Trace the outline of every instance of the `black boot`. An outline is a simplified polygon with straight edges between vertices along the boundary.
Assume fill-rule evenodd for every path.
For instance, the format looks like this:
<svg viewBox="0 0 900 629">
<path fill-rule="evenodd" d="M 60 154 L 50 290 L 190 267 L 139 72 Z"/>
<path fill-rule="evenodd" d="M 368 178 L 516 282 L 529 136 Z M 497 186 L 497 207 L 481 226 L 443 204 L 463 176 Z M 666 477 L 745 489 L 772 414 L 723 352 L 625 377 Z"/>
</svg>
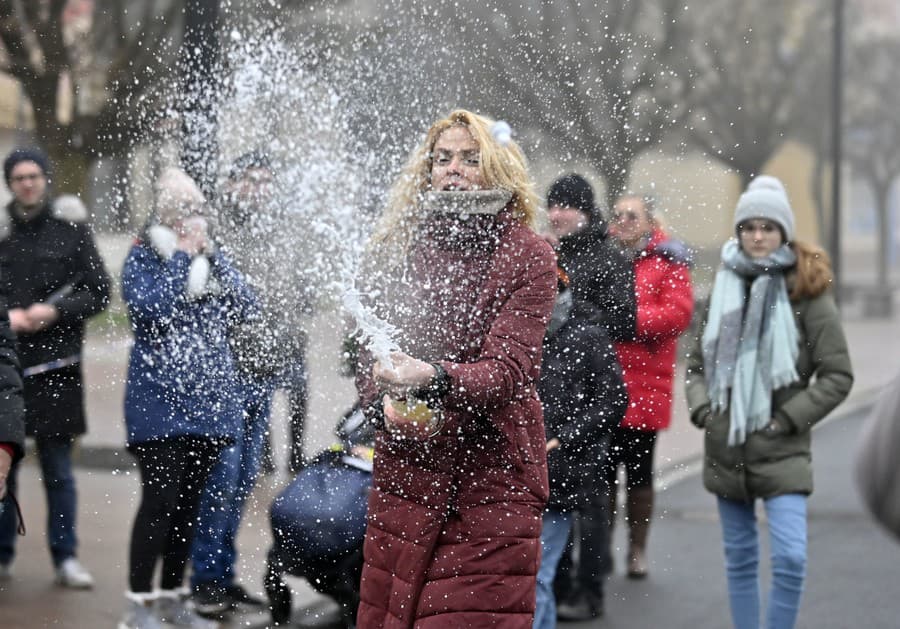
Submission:
<svg viewBox="0 0 900 629">
<path fill-rule="evenodd" d="M 602 596 L 588 595 L 582 592 L 576 592 L 570 597 L 558 603 L 557 608 L 557 620 L 564 622 L 570 622 L 585 621 L 602 617 L 604 612 Z"/>
</svg>

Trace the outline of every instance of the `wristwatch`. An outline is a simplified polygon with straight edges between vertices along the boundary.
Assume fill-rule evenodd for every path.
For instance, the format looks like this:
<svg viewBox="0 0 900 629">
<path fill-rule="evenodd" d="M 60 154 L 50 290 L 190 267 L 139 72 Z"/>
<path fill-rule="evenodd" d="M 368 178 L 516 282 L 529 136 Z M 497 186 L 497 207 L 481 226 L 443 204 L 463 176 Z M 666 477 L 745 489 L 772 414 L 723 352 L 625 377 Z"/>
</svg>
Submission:
<svg viewBox="0 0 900 629">
<path fill-rule="evenodd" d="M 450 390 L 450 379 L 445 369 L 438 363 L 431 363 L 431 366 L 435 369 L 435 373 L 428 384 L 417 389 L 412 392 L 411 396 L 423 402 L 431 408 L 441 408 L 443 399 Z"/>
</svg>

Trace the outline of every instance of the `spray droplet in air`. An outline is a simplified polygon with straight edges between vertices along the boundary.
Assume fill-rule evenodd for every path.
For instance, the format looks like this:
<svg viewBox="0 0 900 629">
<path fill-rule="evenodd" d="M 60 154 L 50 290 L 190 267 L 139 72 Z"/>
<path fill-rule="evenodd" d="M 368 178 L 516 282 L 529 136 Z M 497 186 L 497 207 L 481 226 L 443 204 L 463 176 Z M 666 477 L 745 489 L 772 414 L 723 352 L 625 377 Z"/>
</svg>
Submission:
<svg viewBox="0 0 900 629">
<path fill-rule="evenodd" d="M 491 133 L 494 138 L 500 145 L 505 146 L 511 141 L 512 130 L 509 124 L 503 120 L 499 120 L 494 122 L 491 128 Z"/>
</svg>

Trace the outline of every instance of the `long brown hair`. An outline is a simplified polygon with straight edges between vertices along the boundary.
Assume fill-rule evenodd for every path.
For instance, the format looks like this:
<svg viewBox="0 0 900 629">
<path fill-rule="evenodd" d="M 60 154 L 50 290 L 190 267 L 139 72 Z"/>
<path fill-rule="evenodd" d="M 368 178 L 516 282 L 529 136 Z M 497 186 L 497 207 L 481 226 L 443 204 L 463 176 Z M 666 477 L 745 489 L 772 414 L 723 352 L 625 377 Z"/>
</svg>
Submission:
<svg viewBox="0 0 900 629">
<path fill-rule="evenodd" d="M 833 275 L 830 258 L 826 251 L 818 246 L 795 240 L 790 245 L 796 255 L 797 259 L 791 290 L 789 295 L 792 300 L 817 297 L 830 288 L 833 282 Z"/>
</svg>

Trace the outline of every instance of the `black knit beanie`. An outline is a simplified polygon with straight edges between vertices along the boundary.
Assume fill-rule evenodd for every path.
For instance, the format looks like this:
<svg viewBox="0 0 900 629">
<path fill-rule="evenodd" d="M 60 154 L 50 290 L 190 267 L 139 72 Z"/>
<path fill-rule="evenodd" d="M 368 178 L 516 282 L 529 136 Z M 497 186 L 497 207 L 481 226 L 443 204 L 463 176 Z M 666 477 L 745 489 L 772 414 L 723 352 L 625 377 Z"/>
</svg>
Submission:
<svg viewBox="0 0 900 629">
<path fill-rule="evenodd" d="M 34 148 L 17 148 L 10 153 L 6 158 L 4 162 L 4 174 L 7 185 L 10 183 L 12 171 L 17 164 L 26 161 L 31 161 L 37 164 L 41 169 L 47 178 L 50 173 L 49 161 L 46 155 L 40 149 Z"/>
<path fill-rule="evenodd" d="M 571 207 L 579 210 L 588 215 L 592 224 L 596 222 L 602 218 L 594 202 L 594 192 L 592 186 L 584 177 L 573 173 L 564 176 L 556 180 L 551 186 L 547 195 L 547 204 L 548 208 L 554 205 Z"/>
</svg>

